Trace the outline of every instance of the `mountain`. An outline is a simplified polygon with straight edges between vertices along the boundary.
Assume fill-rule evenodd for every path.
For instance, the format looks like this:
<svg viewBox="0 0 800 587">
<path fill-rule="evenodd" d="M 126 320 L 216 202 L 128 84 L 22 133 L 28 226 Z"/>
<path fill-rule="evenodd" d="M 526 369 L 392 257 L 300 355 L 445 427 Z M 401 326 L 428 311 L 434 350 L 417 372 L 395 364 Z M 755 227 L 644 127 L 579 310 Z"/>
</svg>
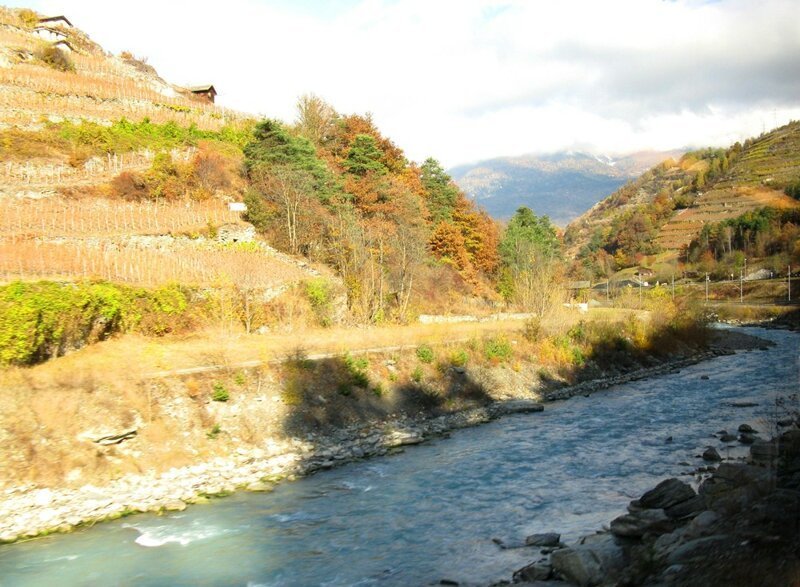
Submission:
<svg viewBox="0 0 800 587">
<path fill-rule="evenodd" d="M 614 157 L 577 152 L 560 152 L 541 156 L 527 155 L 515 157 L 502 157 L 453 168 L 449 172 L 459 186 L 496 218 L 509 218 L 519 206 L 527 206 L 539 214 L 547 214 L 556 224 L 565 225 L 603 198 L 656 163 L 681 153 L 645 151 Z"/>
<path fill-rule="evenodd" d="M 673 259 L 684 254 L 692 241 L 698 238 L 705 227 L 732 220 L 765 207 L 781 210 L 796 209 L 800 204 L 787 194 L 800 194 L 800 121 L 791 123 L 725 149 L 710 148 L 687 153 L 677 160 L 666 160 L 596 204 L 567 227 L 565 238 L 570 256 L 585 258 L 604 252 L 616 255 L 618 265 L 627 266 L 633 264 L 636 256 L 658 254 Z"/>
</svg>

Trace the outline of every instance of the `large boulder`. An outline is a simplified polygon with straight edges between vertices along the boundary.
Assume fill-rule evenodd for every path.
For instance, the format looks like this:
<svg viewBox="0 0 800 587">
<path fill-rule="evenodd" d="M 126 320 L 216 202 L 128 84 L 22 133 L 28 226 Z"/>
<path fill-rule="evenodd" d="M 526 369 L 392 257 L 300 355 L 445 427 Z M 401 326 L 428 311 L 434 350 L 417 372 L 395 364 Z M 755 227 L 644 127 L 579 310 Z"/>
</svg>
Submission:
<svg viewBox="0 0 800 587">
<path fill-rule="evenodd" d="M 685 501 L 676 504 L 665 509 L 665 512 L 667 516 L 674 519 L 678 519 L 692 516 L 702 511 L 706 508 L 705 497 L 698 495 L 694 495 L 693 497 Z"/>
<path fill-rule="evenodd" d="M 625 565 L 624 551 L 613 535 L 608 533 L 595 535 L 584 538 L 583 542 L 567 548 L 554 551 L 551 555 L 551 564 L 554 570 L 568 581 L 580 587 L 589 587 L 604 584 L 613 584 L 616 578 Z"/>
<path fill-rule="evenodd" d="M 695 497 L 696 493 L 688 484 L 675 478 L 671 478 L 661 482 L 654 488 L 644 493 L 638 501 L 639 505 L 647 509 L 665 509 Z"/>
<path fill-rule="evenodd" d="M 716 448 L 712 447 L 708 447 L 702 454 L 702 458 L 706 461 L 717 462 L 723 460 Z"/>
<path fill-rule="evenodd" d="M 632 538 L 638 538 L 648 534 L 660 534 L 671 531 L 674 525 L 670 518 L 666 515 L 663 509 L 650 509 L 637 512 L 625 514 L 613 520 L 610 524 L 610 529 L 612 533 L 618 536 Z"/>
<path fill-rule="evenodd" d="M 560 545 L 561 534 L 556 533 L 543 533 L 539 534 L 534 534 L 526 537 L 525 544 L 527 546 L 552 547 Z"/>
<path fill-rule="evenodd" d="M 532 583 L 536 581 L 547 581 L 552 575 L 552 568 L 550 565 L 543 563 L 534 563 L 516 571 L 513 575 L 513 583 Z"/>
</svg>

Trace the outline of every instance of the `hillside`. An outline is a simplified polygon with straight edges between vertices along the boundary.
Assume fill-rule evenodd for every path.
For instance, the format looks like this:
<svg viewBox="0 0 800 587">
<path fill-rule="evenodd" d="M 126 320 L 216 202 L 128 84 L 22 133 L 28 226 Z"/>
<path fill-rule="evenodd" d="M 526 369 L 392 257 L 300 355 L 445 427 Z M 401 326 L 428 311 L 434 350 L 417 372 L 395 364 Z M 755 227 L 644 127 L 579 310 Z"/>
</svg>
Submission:
<svg viewBox="0 0 800 587">
<path fill-rule="evenodd" d="M 791 197 L 800 179 L 800 122 L 792 123 L 726 149 L 709 149 L 687 153 L 677 161 L 669 160 L 651 169 L 592 208 L 568 226 L 566 240 L 570 254 L 580 256 L 585 265 L 607 272 L 612 264 L 618 269 L 635 265 L 648 256 L 658 256 L 652 261 L 665 262 L 682 258 L 685 262 L 687 252 L 702 235 L 722 230 L 726 224 L 732 226 L 741 218 L 765 208 L 786 211 L 797 209 L 799 205 L 796 198 Z M 728 247 L 715 255 L 732 252 L 730 239 Z"/>
<path fill-rule="evenodd" d="M 454 168 L 450 172 L 457 183 L 468 195 L 482 205 L 494 218 L 509 219 L 520 206 L 527 206 L 539 214 L 546 214 L 557 224 L 564 226 L 629 180 L 638 176 L 652 165 L 680 153 L 647 151 L 613 157 L 592 155 L 584 153 L 562 152 L 539 156 L 526 156 L 497 158 Z"/>
</svg>

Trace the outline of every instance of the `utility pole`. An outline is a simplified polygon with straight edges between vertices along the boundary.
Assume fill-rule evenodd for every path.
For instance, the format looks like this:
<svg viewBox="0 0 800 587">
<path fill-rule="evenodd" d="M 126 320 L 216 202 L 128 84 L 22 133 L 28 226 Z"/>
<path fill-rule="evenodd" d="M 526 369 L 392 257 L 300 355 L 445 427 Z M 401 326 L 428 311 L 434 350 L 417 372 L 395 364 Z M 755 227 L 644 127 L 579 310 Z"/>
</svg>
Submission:
<svg viewBox="0 0 800 587">
<path fill-rule="evenodd" d="M 641 275 L 637 273 L 637 275 L 639 278 L 639 286 L 640 284 L 639 291 L 639 300 L 641 304 L 642 298 L 642 288 L 643 284 L 642 277 Z"/>
<path fill-rule="evenodd" d="M 740 303 L 743 303 L 743 272 L 744 271 L 740 270 Z"/>
</svg>

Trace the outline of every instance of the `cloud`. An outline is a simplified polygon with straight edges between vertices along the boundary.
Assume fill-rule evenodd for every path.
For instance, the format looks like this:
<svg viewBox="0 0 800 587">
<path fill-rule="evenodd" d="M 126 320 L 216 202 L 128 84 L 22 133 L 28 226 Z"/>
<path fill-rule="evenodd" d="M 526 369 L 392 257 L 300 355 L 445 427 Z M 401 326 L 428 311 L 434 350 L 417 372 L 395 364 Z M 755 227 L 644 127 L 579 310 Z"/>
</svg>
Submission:
<svg viewBox="0 0 800 587">
<path fill-rule="evenodd" d="M 220 92 L 219 101 L 226 106 L 291 121 L 297 96 L 310 91 L 320 95 L 342 112 L 371 112 L 379 126 L 417 161 L 433 154 L 447 165 L 499 155 L 549 151 L 580 146 L 606 152 L 713 144 L 740 139 L 796 117 L 800 111 L 800 20 L 794 0 L 725 0 L 718 2 L 642 0 L 531 2 L 524 0 L 351 0 L 340 2 L 231 0 L 225 1 L 107 3 L 96 0 L 71 0 L 68 17 L 108 49 L 145 55 L 166 79 L 181 84 L 213 82 Z M 62 12 L 64 3 L 40 0 L 33 6 L 43 12 Z"/>
</svg>

